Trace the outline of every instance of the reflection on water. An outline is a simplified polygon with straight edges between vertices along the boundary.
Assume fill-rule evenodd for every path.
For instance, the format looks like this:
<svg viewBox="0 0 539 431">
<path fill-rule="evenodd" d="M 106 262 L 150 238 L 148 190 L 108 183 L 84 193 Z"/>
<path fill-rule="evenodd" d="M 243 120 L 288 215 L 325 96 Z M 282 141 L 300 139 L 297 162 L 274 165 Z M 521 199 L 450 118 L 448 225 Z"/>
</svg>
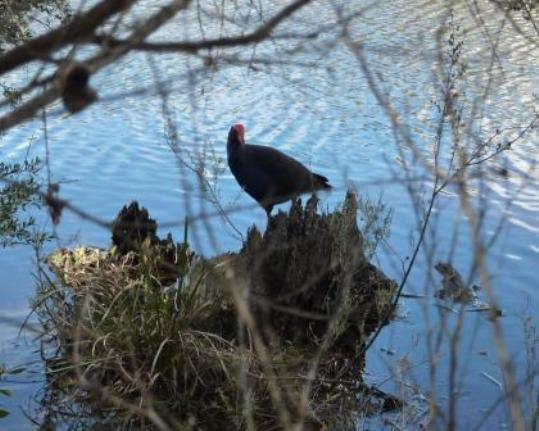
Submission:
<svg viewBox="0 0 539 431">
<path fill-rule="evenodd" d="M 330 208 L 342 200 L 347 183 L 354 183 L 362 193 L 382 197 L 396 210 L 389 243 L 392 251 L 378 256 L 384 270 L 399 279 L 402 275 L 393 253 L 403 259 L 410 254 L 410 234 L 416 223 L 406 190 L 391 179 L 399 156 L 390 124 L 371 92 L 356 62 L 344 46 L 337 45 L 320 55 L 321 38 L 308 45 L 300 60 L 316 64 L 316 68 L 285 65 L 270 67 L 223 67 L 217 70 L 199 69 L 201 61 L 169 54 L 153 58 L 163 81 L 169 81 L 174 90 L 167 102 L 178 128 L 182 154 L 206 157 L 200 150 L 206 144 L 215 154 L 205 160 L 209 165 L 224 163 L 227 130 L 233 122 L 244 122 L 247 142 L 273 146 L 290 154 L 330 179 L 336 190 L 323 201 Z M 61 196 L 96 216 L 109 221 L 128 200 L 138 199 L 158 221 L 168 224 L 181 223 L 187 211 L 193 214 L 216 211 L 203 197 L 195 176 L 178 166 L 165 139 L 161 100 L 155 96 L 154 74 L 148 56 L 135 53 L 92 79 L 103 100 L 77 116 L 50 118 L 48 133 L 53 180 L 62 182 Z M 409 126 L 415 139 L 425 148 L 431 145 L 434 127 L 432 101 L 438 95 L 437 54 L 438 26 L 447 21 L 446 2 L 400 1 L 371 5 L 355 20 L 350 32 L 362 42 L 372 69 L 378 72 L 381 86 Z M 468 67 L 465 77 L 466 99 L 471 107 L 482 105 L 477 131 L 488 138 L 497 128 L 523 127 L 530 121 L 538 104 L 532 90 L 539 87 L 539 49 L 516 32 L 512 23 L 500 20 L 493 4 L 459 4 L 454 21 L 460 24 L 464 40 L 463 61 Z M 537 303 L 534 266 L 539 252 L 539 176 L 534 168 L 539 139 L 533 132 L 506 154 L 509 177 L 488 176 L 482 193 L 488 196 L 489 210 L 484 232 L 496 232 L 501 217 L 508 220 L 489 256 L 495 290 L 508 316 L 502 320 L 511 352 L 523 351 L 521 316 L 528 303 Z M 462 413 L 483 411 L 500 396 L 482 371 L 501 379 L 489 324 L 481 315 L 469 315 L 463 339 L 460 388 Z M 388 346 L 417 364 L 412 373 L 420 387 L 430 387 L 425 343 L 416 341 L 424 336 L 423 306 L 408 299 L 402 307 L 409 310 L 409 321 L 398 322 L 385 329 L 370 355 L 372 375 L 382 378 L 396 362 L 378 350 Z M 0 252 L 2 279 L 0 312 L 25 310 L 33 289 L 31 252 L 12 248 Z M 453 224 L 461 231 L 452 262 L 464 272 L 470 267 L 472 254 L 467 224 L 459 210 L 455 193 L 442 194 L 435 228 L 439 245 L 435 259 L 446 259 L 452 247 Z M 264 228 L 266 215 L 239 188 L 227 168 L 216 182 L 223 207 L 244 206 L 251 209 L 230 214 L 231 220 L 242 233 L 253 223 Z M 18 160 L 28 154 L 43 156 L 43 144 L 38 122 L 12 130 L 0 142 L 1 159 Z M 66 211 L 58 228 L 59 245 L 88 244 L 107 246 L 110 234 Z M 195 246 L 206 255 L 239 248 L 240 242 L 218 217 L 196 226 Z M 13 360 L 13 351 L 20 352 L 20 359 L 34 357 L 30 347 L 15 346 L 12 333 L 0 332 L 1 362 Z M 331 9 L 320 3 L 296 18 L 296 26 L 333 18 Z M 160 37 L 176 38 L 178 26 L 192 32 L 194 20 L 181 17 L 161 31 Z M 423 290 L 427 261 L 420 259 L 410 282 L 410 290 Z M 279 41 L 257 47 L 256 56 L 277 58 L 285 48 Z M 447 361 L 443 358 L 437 382 L 441 398 L 447 396 Z M 35 388 L 19 390 L 10 405 L 23 402 Z M 499 424 L 505 413 L 501 407 L 489 417 L 487 424 Z M 535 37 L 529 24 L 516 14 L 515 19 L 529 37 Z M 150 89 L 142 96 L 116 97 L 143 88 Z M 429 303 L 431 319 L 437 319 L 438 311 Z M 208 225 L 215 235 L 216 243 L 209 242 Z M 206 35 L 219 34 L 220 28 L 208 28 Z M 6 427 L 20 420 L 15 413 Z M 473 423 L 473 415 L 460 424 Z M 29 150 L 30 138 L 37 137 Z"/>
</svg>

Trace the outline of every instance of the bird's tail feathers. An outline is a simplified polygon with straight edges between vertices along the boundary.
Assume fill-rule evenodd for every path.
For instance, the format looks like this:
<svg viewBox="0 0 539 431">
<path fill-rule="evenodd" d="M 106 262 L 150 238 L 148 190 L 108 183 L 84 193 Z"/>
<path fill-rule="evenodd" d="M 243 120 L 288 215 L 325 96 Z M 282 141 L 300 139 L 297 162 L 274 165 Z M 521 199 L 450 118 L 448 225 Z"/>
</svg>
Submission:
<svg viewBox="0 0 539 431">
<path fill-rule="evenodd" d="M 329 190 L 333 187 L 329 184 L 329 179 L 321 175 L 313 173 L 313 180 L 314 188 L 318 190 L 323 189 Z"/>
</svg>

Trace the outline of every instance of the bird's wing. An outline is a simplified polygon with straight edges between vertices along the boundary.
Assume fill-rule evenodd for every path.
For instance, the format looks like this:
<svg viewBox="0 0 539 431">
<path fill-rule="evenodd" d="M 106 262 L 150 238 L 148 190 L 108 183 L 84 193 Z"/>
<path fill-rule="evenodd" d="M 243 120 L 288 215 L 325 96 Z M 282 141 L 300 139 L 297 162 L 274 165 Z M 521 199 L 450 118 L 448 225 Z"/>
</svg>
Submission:
<svg viewBox="0 0 539 431">
<path fill-rule="evenodd" d="M 248 158 L 255 167 L 266 175 L 272 178 L 272 182 L 275 188 L 274 192 L 280 195 L 288 194 L 291 190 L 308 189 L 312 180 L 312 174 L 303 164 L 289 156 L 277 150 L 270 147 L 251 145 L 247 145 L 246 148 Z"/>
</svg>

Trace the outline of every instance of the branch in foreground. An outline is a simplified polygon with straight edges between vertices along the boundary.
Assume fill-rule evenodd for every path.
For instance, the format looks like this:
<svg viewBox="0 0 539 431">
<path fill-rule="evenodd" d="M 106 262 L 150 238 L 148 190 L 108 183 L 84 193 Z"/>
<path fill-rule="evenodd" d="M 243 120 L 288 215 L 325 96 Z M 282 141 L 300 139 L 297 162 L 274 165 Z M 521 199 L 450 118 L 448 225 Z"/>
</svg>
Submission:
<svg viewBox="0 0 539 431">
<path fill-rule="evenodd" d="M 191 53 L 196 53 L 201 50 L 216 48 L 231 47 L 256 43 L 261 41 L 270 36 L 273 30 L 284 20 L 301 8 L 313 0 L 297 0 L 284 8 L 276 15 L 266 23 L 250 33 L 242 36 L 226 37 L 197 41 L 169 42 L 160 43 L 156 42 L 149 43 L 143 42 L 134 44 L 130 39 L 118 39 L 104 35 L 96 35 L 91 42 L 99 44 L 104 44 L 109 47 L 128 46 L 132 49 L 147 51 L 165 52 L 170 51 L 181 51 Z M 308 33 L 304 38 L 311 38 L 316 37 L 316 33 Z"/>
<path fill-rule="evenodd" d="M 38 58 L 44 58 L 52 51 L 73 42 L 88 39 L 99 25 L 113 13 L 108 9 L 106 15 L 104 7 L 100 4 L 83 15 L 77 17 L 69 24 L 40 37 L 36 38 L 0 57 L 0 75 L 22 64 Z M 176 0 L 163 7 L 132 32 L 128 38 L 120 43 L 104 46 L 100 53 L 92 58 L 80 63 L 93 73 L 105 66 L 112 63 L 143 43 L 145 39 L 180 11 L 189 5 L 189 0 Z M 268 37 L 277 25 L 312 0 L 297 0 L 284 8 L 267 22 L 248 35 L 194 42 L 190 49 L 207 49 L 213 47 L 224 47 L 249 44 L 258 42 Z M 55 86 L 47 90 L 42 94 L 29 100 L 14 111 L 0 118 L 0 133 L 31 118 L 42 108 L 55 101 L 60 95 L 59 89 Z M 122 1 L 113 2 L 118 8 L 121 3 L 125 8 L 137 0 Z M 77 22 L 81 25 L 81 31 L 73 35 L 73 28 Z M 84 17 L 92 22 L 84 25 L 79 23 Z M 96 22 L 99 17 L 103 18 L 101 22 Z M 37 53 L 41 48 L 44 52 Z M 72 35 L 71 40 L 67 36 Z M 101 8 L 96 11 L 99 5 Z"/>
<path fill-rule="evenodd" d="M 95 6 L 82 15 L 76 16 L 68 23 L 41 36 L 31 39 L 26 43 L 13 49 L 0 57 L 0 75 L 33 60 L 47 58 L 53 50 L 57 50 L 69 44 L 84 40 L 91 36 L 97 27 L 101 25 L 110 17 L 132 6 L 138 0 L 104 0 Z"/>
</svg>

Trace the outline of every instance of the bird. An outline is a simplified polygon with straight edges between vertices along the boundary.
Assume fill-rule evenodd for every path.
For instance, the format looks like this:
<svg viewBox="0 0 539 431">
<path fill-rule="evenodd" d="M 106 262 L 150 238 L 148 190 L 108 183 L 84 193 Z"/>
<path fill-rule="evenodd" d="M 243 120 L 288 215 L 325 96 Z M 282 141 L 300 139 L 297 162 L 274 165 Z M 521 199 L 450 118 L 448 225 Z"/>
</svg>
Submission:
<svg viewBox="0 0 539 431">
<path fill-rule="evenodd" d="M 300 162 L 278 150 L 265 146 L 245 144 L 245 127 L 241 124 L 235 124 L 230 128 L 227 143 L 227 157 L 230 170 L 241 187 L 253 198 L 257 201 L 266 212 L 269 218 L 274 205 L 296 198 L 301 194 L 314 192 L 318 190 L 327 190 L 331 189 L 328 178 L 312 172 Z"/>
</svg>

